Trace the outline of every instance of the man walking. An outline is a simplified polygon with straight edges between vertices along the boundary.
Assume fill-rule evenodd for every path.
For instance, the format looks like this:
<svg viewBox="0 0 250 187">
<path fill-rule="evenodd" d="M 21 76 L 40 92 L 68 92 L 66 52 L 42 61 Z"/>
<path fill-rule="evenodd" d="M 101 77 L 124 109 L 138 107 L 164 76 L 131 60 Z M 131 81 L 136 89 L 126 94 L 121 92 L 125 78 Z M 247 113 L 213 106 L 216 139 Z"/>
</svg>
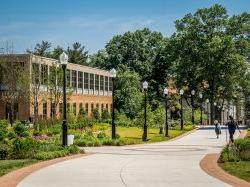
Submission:
<svg viewBox="0 0 250 187">
<path fill-rule="evenodd" d="M 228 125 L 229 136 L 230 134 L 230 139 L 231 143 L 234 143 L 234 135 L 236 128 L 240 131 L 238 132 L 241 132 L 239 128 L 238 123 L 234 120 L 232 116 L 230 114 L 229 119 L 230 119 L 226 124 L 227 127 Z"/>
</svg>

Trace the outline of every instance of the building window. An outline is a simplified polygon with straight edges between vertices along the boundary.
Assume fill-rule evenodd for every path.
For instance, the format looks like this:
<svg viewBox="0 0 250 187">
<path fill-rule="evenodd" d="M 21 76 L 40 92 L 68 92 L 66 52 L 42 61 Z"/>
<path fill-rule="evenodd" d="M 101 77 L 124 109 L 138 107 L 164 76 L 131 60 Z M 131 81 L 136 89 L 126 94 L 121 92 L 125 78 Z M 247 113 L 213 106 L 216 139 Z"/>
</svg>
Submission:
<svg viewBox="0 0 250 187">
<path fill-rule="evenodd" d="M 88 102 L 87 104 L 86 102 L 85 107 L 86 114 L 88 114 L 88 110 L 89 112 L 88 107 Z"/>
<path fill-rule="evenodd" d="M 43 85 L 47 85 L 48 77 L 48 66 L 43 64 L 41 66 L 41 84 Z"/>
<path fill-rule="evenodd" d="M 72 87 L 75 88 L 76 88 L 77 84 L 76 86 L 77 82 L 77 71 L 73 70 L 72 71 Z"/>
<path fill-rule="evenodd" d="M 59 113 L 62 114 L 63 112 L 63 103 L 59 103 Z"/>
<path fill-rule="evenodd" d="M 66 73 L 66 86 L 69 87 L 70 87 L 70 70 L 67 70 Z"/>
<path fill-rule="evenodd" d="M 76 103 L 73 103 L 73 112 L 75 116 L 76 114 Z"/>
<path fill-rule="evenodd" d="M 83 72 L 78 72 L 78 88 L 82 89 L 83 87 Z"/>
<path fill-rule="evenodd" d="M 101 110 L 103 113 L 104 109 L 104 104 L 101 104 Z"/>
<path fill-rule="evenodd" d="M 91 113 L 93 113 L 94 109 L 94 105 L 95 104 L 91 103 Z"/>
<path fill-rule="evenodd" d="M 43 103 L 43 118 L 46 118 L 47 116 L 47 103 Z"/>
<path fill-rule="evenodd" d="M 108 104 L 106 104 L 106 110 L 108 110 Z"/>
<path fill-rule="evenodd" d="M 108 77 L 105 77 L 105 91 L 108 91 Z"/>
<path fill-rule="evenodd" d="M 99 88 L 99 75 L 96 74 L 95 77 L 95 90 L 97 90 L 98 92 Z"/>
<path fill-rule="evenodd" d="M 55 117 L 56 112 L 55 103 L 51 103 L 50 117 L 52 118 Z"/>
<path fill-rule="evenodd" d="M 98 109 L 99 112 L 99 104 L 96 104 L 96 108 Z"/>
<path fill-rule="evenodd" d="M 102 76 L 100 76 L 100 90 L 103 91 L 104 89 L 104 77 Z"/>
<path fill-rule="evenodd" d="M 35 84 L 39 84 L 39 64 L 33 63 L 32 66 L 32 83 Z"/>
<path fill-rule="evenodd" d="M 94 88 L 94 74 L 90 74 L 90 90 L 93 90 Z"/>
<path fill-rule="evenodd" d="M 112 91 L 113 83 L 111 76 L 109 79 L 109 91 Z"/>
<path fill-rule="evenodd" d="M 89 89 L 89 74 L 88 73 L 84 73 L 84 89 L 87 90 Z"/>
</svg>

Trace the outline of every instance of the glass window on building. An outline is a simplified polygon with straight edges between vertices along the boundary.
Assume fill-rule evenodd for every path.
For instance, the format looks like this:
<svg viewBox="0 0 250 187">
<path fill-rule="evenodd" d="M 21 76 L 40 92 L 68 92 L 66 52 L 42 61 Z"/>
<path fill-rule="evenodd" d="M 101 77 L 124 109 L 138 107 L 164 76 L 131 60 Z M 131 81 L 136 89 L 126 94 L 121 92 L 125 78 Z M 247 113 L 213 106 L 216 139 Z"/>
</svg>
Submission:
<svg viewBox="0 0 250 187">
<path fill-rule="evenodd" d="M 43 64 L 41 64 L 41 84 L 43 85 L 47 85 L 48 77 L 48 66 Z"/>
<path fill-rule="evenodd" d="M 39 84 L 39 64 L 33 63 L 32 64 L 32 83 L 35 84 Z"/>
<path fill-rule="evenodd" d="M 94 103 L 91 103 L 91 114 L 94 110 Z"/>
<path fill-rule="evenodd" d="M 97 90 L 98 92 L 99 88 L 99 75 L 96 74 L 95 77 L 95 90 Z"/>
<path fill-rule="evenodd" d="M 99 111 L 99 104 L 97 102 L 96 107 Z"/>
<path fill-rule="evenodd" d="M 103 91 L 104 89 L 104 77 L 102 76 L 100 76 L 100 90 Z"/>
<path fill-rule="evenodd" d="M 73 112 L 75 116 L 76 114 L 76 103 L 73 103 Z"/>
<path fill-rule="evenodd" d="M 89 74 L 88 73 L 84 73 L 84 89 L 87 90 L 89 89 Z"/>
<path fill-rule="evenodd" d="M 104 104 L 101 104 L 101 110 L 103 113 L 104 109 Z"/>
<path fill-rule="evenodd" d="M 82 89 L 83 87 L 83 72 L 78 72 L 78 88 Z"/>
<path fill-rule="evenodd" d="M 50 110 L 51 108 L 50 112 L 50 116 L 51 118 L 55 117 L 56 112 L 55 103 L 51 103 L 51 105 Z"/>
<path fill-rule="evenodd" d="M 94 74 L 90 74 L 90 89 L 93 90 L 94 88 Z"/>
<path fill-rule="evenodd" d="M 86 114 L 88 114 L 88 110 L 89 112 L 88 107 L 88 102 L 87 104 L 86 102 L 85 107 Z"/>
<path fill-rule="evenodd" d="M 113 84 L 112 79 L 113 78 L 109 77 L 109 91 L 112 91 Z"/>
<path fill-rule="evenodd" d="M 108 77 L 105 77 L 105 91 L 108 91 Z"/>
<path fill-rule="evenodd" d="M 76 88 L 77 84 L 76 86 L 77 82 L 77 71 L 73 70 L 72 71 L 72 87 L 75 88 Z"/>
<path fill-rule="evenodd" d="M 70 87 L 70 70 L 67 69 L 66 72 L 66 86 L 69 87 Z"/>
<path fill-rule="evenodd" d="M 47 118 L 47 103 L 43 103 L 43 118 Z"/>
<path fill-rule="evenodd" d="M 108 104 L 106 104 L 106 110 L 108 110 Z"/>
</svg>

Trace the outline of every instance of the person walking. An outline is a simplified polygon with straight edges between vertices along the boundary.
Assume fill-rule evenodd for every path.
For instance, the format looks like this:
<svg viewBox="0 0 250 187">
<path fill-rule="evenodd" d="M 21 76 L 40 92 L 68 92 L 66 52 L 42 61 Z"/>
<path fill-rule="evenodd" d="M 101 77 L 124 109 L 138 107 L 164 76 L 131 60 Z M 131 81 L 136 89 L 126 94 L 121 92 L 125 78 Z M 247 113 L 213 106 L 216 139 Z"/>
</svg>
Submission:
<svg viewBox="0 0 250 187">
<path fill-rule="evenodd" d="M 234 135 L 236 128 L 238 129 L 241 134 L 241 132 L 239 128 L 238 123 L 232 118 L 234 117 L 230 115 L 229 118 L 229 120 L 226 124 L 227 128 L 228 127 L 230 142 L 233 143 L 234 143 Z"/>
<path fill-rule="evenodd" d="M 215 132 L 218 140 L 220 133 L 221 135 L 221 128 L 219 123 L 218 120 L 214 120 L 215 130 Z"/>
</svg>

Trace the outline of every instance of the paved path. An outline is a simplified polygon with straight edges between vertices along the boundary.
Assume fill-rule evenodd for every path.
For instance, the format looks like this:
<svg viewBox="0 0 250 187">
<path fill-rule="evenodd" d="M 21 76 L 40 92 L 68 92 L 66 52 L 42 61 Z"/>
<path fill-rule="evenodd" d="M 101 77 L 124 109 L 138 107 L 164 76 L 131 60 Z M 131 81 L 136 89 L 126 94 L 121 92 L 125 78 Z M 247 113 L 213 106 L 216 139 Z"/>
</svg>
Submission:
<svg viewBox="0 0 250 187">
<path fill-rule="evenodd" d="M 228 186 L 228 185 L 208 175 L 200 168 L 199 163 L 204 156 L 209 153 L 219 153 L 225 142 L 225 130 L 222 130 L 222 135 L 219 139 L 215 139 L 214 129 L 200 129 L 180 139 L 173 141 L 150 144 L 119 147 L 108 147 L 86 148 L 86 152 L 92 152 L 97 153 L 92 155 L 72 160 L 67 161 L 50 166 L 33 173 L 20 182 L 18 187 L 38 187 L 42 186 L 47 187 L 72 187 L 76 186 L 95 187 L 142 187 L 191 186 L 203 187 L 207 186 L 211 187 L 222 186 Z"/>
</svg>

